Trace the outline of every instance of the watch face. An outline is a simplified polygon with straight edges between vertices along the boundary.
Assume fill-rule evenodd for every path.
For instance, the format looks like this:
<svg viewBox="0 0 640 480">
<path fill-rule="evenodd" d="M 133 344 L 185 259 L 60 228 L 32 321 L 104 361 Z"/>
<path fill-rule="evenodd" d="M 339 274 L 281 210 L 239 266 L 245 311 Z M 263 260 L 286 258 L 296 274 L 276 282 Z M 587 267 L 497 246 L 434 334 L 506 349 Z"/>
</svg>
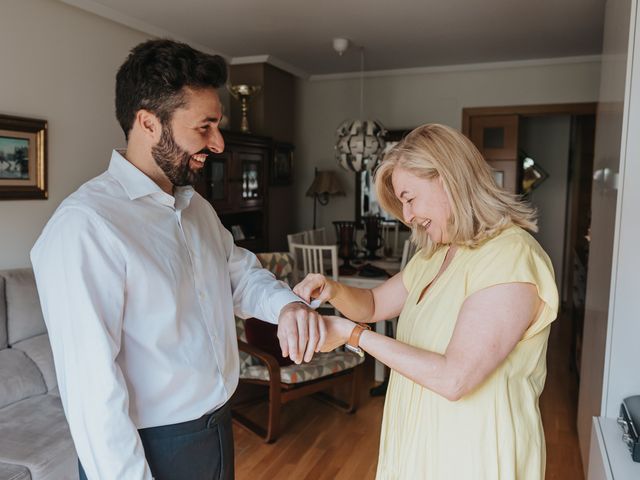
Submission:
<svg viewBox="0 0 640 480">
<path fill-rule="evenodd" d="M 360 357 L 364 357 L 364 351 L 359 347 L 353 347 L 352 345 L 346 344 L 345 343 L 345 348 L 353 353 L 354 353 L 360 356 Z"/>
</svg>

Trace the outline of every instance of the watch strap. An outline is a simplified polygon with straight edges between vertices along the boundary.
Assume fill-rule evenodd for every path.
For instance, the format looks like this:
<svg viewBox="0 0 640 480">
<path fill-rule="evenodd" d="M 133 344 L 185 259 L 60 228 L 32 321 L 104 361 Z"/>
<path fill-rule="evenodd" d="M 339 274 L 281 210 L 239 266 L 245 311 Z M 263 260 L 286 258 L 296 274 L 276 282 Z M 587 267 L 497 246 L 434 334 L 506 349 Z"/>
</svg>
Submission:
<svg viewBox="0 0 640 480">
<path fill-rule="evenodd" d="M 352 331 L 349 339 L 347 344 L 354 349 L 359 349 L 359 345 L 360 337 L 365 330 L 371 330 L 370 326 L 366 324 L 356 323 Z"/>
</svg>

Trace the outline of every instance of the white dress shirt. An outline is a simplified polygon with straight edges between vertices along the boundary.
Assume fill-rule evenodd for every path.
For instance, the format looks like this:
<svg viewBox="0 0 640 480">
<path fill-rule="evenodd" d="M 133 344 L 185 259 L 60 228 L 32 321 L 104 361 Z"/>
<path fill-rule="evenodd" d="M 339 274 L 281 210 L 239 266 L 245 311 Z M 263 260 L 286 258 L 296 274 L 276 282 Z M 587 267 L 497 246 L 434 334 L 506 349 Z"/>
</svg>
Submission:
<svg viewBox="0 0 640 480">
<path fill-rule="evenodd" d="M 243 317 L 253 316 L 276 324 L 282 306 L 300 299 L 260 265 L 253 253 L 236 246 L 209 203 L 190 187 L 176 187 L 174 197 L 164 192 L 149 178 L 114 150 L 108 171 L 84 184 L 58 207 L 30 253 L 44 315 L 52 347 L 61 397 L 76 449 L 89 479 L 151 479 L 151 475 L 137 429 L 194 420 L 226 403 L 238 384 L 239 366 L 234 314 Z"/>
</svg>

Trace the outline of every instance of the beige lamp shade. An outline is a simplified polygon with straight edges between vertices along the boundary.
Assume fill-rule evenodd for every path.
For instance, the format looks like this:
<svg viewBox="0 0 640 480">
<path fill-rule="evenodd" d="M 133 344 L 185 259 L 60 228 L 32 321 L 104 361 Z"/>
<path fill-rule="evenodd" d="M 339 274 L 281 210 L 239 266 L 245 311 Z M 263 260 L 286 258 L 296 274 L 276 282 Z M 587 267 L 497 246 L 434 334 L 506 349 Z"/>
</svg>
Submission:
<svg viewBox="0 0 640 480">
<path fill-rule="evenodd" d="M 346 195 L 344 189 L 336 172 L 332 170 L 320 171 L 316 168 L 313 182 L 306 192 L 306 196 L 313 197 L 314 199 L 313 218 L 313 229 L 316 229 L 316 220 L 317 202 L 321 205 L 327 205 L 329 201 L 330 196 L 339 195 Z"/>
<path fill-rule="evenodd" d="M 312 197 L 316 196 L 322 196 L 345 195 L 344 189 L 338 176 L 335 171 L 330 170 L 326 171 L 320 171 L 316 170 L 313 182 L 306 192 L 306 196 Z"/>
</svg>

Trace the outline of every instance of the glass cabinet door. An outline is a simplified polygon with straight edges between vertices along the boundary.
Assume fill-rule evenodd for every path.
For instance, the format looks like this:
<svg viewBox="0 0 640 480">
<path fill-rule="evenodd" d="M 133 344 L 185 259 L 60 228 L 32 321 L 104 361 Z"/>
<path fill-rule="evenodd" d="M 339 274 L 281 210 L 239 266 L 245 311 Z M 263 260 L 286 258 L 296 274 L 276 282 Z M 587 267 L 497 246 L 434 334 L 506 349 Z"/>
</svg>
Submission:
<svg viewBox="0 0 640 480">
<path fill-rule="evenodd" d="M 231 164 L 232 155 L 226 152 L 221 154 L 211 155 L 206 161 L 203 173 L 197 182 L 194 186 L 197 192 L 212 203 L 217 210 L 222 210 L 230 208 L 231 204 L 231 190 L 230 186 Z"/>
<path fill-rule="evenodd" d="M 262 196 L 262 180 L 260 173 L 260 163 L 247 161 L 242 163 L 242 198 L 243 200 L 259 198 Z"/>
<path fill-rule="evenodd" d="M 249 150 L 244 150 L 237 153 L 235 161 L 240 168 L 240 187 L 239 196 L 240 204 L 244 207 L 252 207 L 262 205 L 266 191 L 265 174 L 265 169 L 267 160 L 263 152 L 256 152 Z"/>
</svg>

